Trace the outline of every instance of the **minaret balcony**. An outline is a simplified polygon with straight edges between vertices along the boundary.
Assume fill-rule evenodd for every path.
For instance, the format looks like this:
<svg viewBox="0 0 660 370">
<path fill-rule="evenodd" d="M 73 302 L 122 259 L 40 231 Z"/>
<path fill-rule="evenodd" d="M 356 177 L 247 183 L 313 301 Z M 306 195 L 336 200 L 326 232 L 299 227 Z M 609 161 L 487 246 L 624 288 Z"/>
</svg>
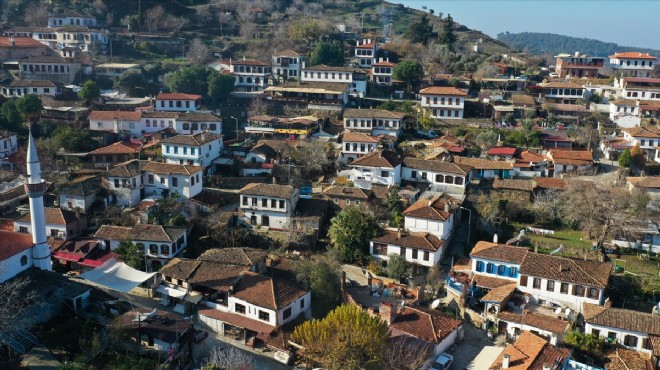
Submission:
<svg viewBox="0 0 660 370">
<path fill-rule="evenodd" d="M 24 184 L 26 193 L 30 194 L 31 193 L 43 193 L 47 190 L 48 186 L 46 182 L 42 180 L 42 182 L 35 184 Z"/>
</svg>

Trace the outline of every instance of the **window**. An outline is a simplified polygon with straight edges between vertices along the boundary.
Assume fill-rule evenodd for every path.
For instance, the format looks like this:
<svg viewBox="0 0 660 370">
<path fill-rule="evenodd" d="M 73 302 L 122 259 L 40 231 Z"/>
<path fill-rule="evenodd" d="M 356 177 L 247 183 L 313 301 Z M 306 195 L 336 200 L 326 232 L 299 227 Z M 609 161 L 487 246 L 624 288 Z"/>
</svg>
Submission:
<svg viewBox="0 0 660 370">
<path fill-rule="evenodd" d="M 476 264 L 476 271 L 479 272 L 483 272 L 484 268 L 484 264 L 483 261 L 477 261 Z"/>
<path fill-rule="evenodd" d="M 155 244 L 150 244 L 149 247 L 149 253 L 152 255 L 157 255 L 158 253 L 158 246 Z"/>
<path fill-rule="evenodd" d="M 444 182 L 444 175 L 440 174 L 436 174 L 435 179 L 435 180 L 437 183 L 441 183 Z"/>
<path fill-rule="evenodd" d="M 578 296 L 583 296 L 584 294 L 584 287 L 579 285 L 574 285 L 573 290 L 573 295 Z"/>
<path fill-rule="evenodd" d="M 161 254 L 164 255 L 169 255 L 170 251 L 169 245 L 164 244 L 162 245 L 161 246 Z"/>
<path fill-rule="evenodd" d="M 338 204 L 339 201 L 338 198 L 334 198 L 333 201 L 335 204 Z"/>
<path fill-rule="evenodd" d="M 283 200 L 279 200 L 279 208 L 284 209 L 285 209 L 285 201 Z"/>
<path fill-rule="evenodd" d="M 252 198 L 251 199 L 251 205 L 253 206 L 257 206 L 257 199 L 258 198 L 254 197 Z"/>
<path fill-rule="evenodd" d="M 624 338 L 624 345 L 626 346 L 633 347 L 637 347 L 638 339 L 638 337 L 633 335 L 625 335 Z"/>
<path fill-rule="evenodd" d="M 592 329 L 591 334 L 597 337 L 601 336 L 600 335 L 600 330 L 596 329 Z"/>
<path fill-rule="evenodd" d="M 289 307 L 283 311 L 283 320 L 284 320 L 288 319 L 291 315 L 291 307 Z"/>
<path fill-rule="evenodd" d="M 599 289 L 595 288 L 589 288 L 588 291 L 588 297 L 594 299 L 598 299 L 600 294 L 600 293 Z"/>
<path fill-rule="evenodd" d="M 258 315 L 259 319 L 263 321 L 269 321 L 270 319 L 270 313 L 265 311 L 259 310 Z"/>
<path fill-rule="evenodd" d="M 551 280 L 548 280 L 546 286 L 546 290 L 549 291 L 554 291 L 555 289 L 555 281 Z"/>
<path fill-rule="evenodd" d="M 23 266 L 27 265 L 28 261 L 28 257 L 26 255 L 22 255 L 24 256 L 21 256 L 20 262 L 21 266 Z"/>
<path fill-rule="evenodd" d="M 406 253 L 406 248 L 404 247 L 400 247 L 400 255 L 405 257 Z"/>
<path fill-rule="evenodd" d="M 534 278 L 533 281 L 533 288 L 538 289 L 540 289 L 541 285 L 541 279 L 539 278 Z"/>
<path fill-rule="evenodd" d="M 383 256 L 387 256 L 388 248 L 386 244 L 374 243 L 373 245 L 373 249 L 375 254 Z"/>
<path fill-rule="evenodd" d="M 176 177 L 172 177 L 172 186 L 174 187 L 178 187 L 178 178 Z"/>
<path fill-rule="evenodd" d="M 566 294 L 568 293 L 569 286 L 568 283 L 561 283 L 560 290 L 561 293 Z"/>
<path fill-rule="evenodd" d="M 520 285 L 526 287 L 527 287 L 528 283 L 528 277 L 524 275 L 522 275 L 520 279 Z"/>
<path fill-rule="evenodd" d="M 463 185 L 463 178 L 461 177 L 455 177 L 454 183 L 457 185 Z"/>
<path fill-rule="evenodd" d="M 300 303 L 300 307 L 302 310 L 305 306 L 305 302 L 304 299 L 301 299 Z"/>
<path fill-rule="evenodd" d="M 498 268 L 498 275 L 505 275 L 506 273 L 506 266 L 504 265 L 499 265 Z"/>
<path fill-rule="evenodd" d="M 242 201 L 242 205 L 247 206 L 248 204 L 248 198 L 244 196 L 243 195 Z"/>
<path fill-rule="evenodd" d="M 427 172 L 422 172 L 421 175 L 422 179 L 425 180 L 427 179 L 427 174 L 428 176 Z"/>
<path fill-rule="evenodd" d="M 119 186 L 119 179 L 114 179 L 114 186 L 115 188 L 119 188 L 120 184 Z"/>
<path fill-rule="evenodd" d="M 345 202 L 345 203 L 347 206 L 351 204 L 351 200 L 350 199 L 346 199 Z"/>
<path fill-rule="evenodd" d="M 418 249 L 412 249 L 412 258 L 414 259 L 418 259 Z"/>
<path fill-rule="evenodd" d="M 411 178 L 416 178 L 417 176 L 417 171 L 411 171 Z"/>
<path fill-rule="evenodd" d="M 261 206 L 264 207 L 268 207 L 268 199 L 264 198 L 262 198 L 261 203 L 262 203 Z"/>
<path fill-rule="evenodd" d="M 235 303 L 234 309 L 236 313 L 244 314 L 246 313 L 246 309 L 245 305 L 237 303 Z"/>
<path fill-rule="evenodd" d="M 381 177 L 385 177 L 385 178 L 389 177 L 389 173 L 390 175 L 389 171 L 381 171 Z"/>
<path fill-rule="evenodd" d="M 486 272 L 491 274 L 495 273 L 495 265 L 492 263 L 488 263 L 487 266 Z"/>
<path fill-rule="evenodd" d="M 509 276 L 512 277 L 517 277 L 517 268 L 515 267 L 510 267 L 509 270 Z"/>
</svg>

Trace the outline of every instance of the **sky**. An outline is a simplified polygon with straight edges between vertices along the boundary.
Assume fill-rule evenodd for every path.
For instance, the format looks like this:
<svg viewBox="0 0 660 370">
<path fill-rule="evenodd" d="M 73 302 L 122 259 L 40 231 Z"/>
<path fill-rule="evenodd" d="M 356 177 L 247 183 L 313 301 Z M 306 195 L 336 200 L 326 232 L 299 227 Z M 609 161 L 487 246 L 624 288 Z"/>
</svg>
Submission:
<svg viewBox="0 0 660 370">
<path fill-rule="evenodd" d="M 622 46 L 630 46 L 650 48 L 660 50 L 660 1 L 656 0 L 557 0 L 553 1 L 539 0 L 388 0 L 392 3 L 400 3 L 413 8 L 420 9 L 424 6 L 434 10 L 436 15 L 441 11 L 445 16 L 449 13 L 455 21 L 472 29 L 479 30 L 495 38 L 498 33 L 507 31 L 512 33 L 527 32 L 551 33 L 617 43 Z"/>
</svg>

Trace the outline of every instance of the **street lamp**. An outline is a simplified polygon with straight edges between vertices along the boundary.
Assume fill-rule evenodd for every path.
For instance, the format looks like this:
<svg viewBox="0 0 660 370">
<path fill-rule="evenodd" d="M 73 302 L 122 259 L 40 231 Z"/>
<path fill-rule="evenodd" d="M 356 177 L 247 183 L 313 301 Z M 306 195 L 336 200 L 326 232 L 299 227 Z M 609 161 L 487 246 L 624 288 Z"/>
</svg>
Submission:
<svg viewBox="0 0 660 370">
<path fill-rule="evenodd" d="M 232 116 L 230 116 L 231 118 L 235 120 L 236 124 L 236 139 L 238 139 L 239 132 L 238 125 L 238 119 L 236 117 Z"/>
<path fill-rule="evenodd" d="M 467 241 L 468 247 L 470 244 L 470 238 L 471 220 L 471 209 L 466 208 L 461 206 L 458 207 L 463 210 L 467 210 L 469 213 L 468 222 Z"/>
</svg>

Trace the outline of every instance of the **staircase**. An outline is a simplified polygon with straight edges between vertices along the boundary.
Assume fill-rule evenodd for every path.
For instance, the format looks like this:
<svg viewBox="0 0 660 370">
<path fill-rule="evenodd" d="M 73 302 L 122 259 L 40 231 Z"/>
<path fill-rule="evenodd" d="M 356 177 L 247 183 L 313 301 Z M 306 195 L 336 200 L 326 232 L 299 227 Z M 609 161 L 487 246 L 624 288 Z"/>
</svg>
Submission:
<svg viewBox="0 0 660 370">
<path fill-rule="evenodd" d="M 27 353 L 34 345 L 38 344 L 38 340 L 35 336 L 26 330 L 22 329 L 22 330 L 15 331 L 10 333 L 6 332 L 0 332 L 0 341 L 6 344 L 14 350 L 22 354 Z"/>
</svg>

